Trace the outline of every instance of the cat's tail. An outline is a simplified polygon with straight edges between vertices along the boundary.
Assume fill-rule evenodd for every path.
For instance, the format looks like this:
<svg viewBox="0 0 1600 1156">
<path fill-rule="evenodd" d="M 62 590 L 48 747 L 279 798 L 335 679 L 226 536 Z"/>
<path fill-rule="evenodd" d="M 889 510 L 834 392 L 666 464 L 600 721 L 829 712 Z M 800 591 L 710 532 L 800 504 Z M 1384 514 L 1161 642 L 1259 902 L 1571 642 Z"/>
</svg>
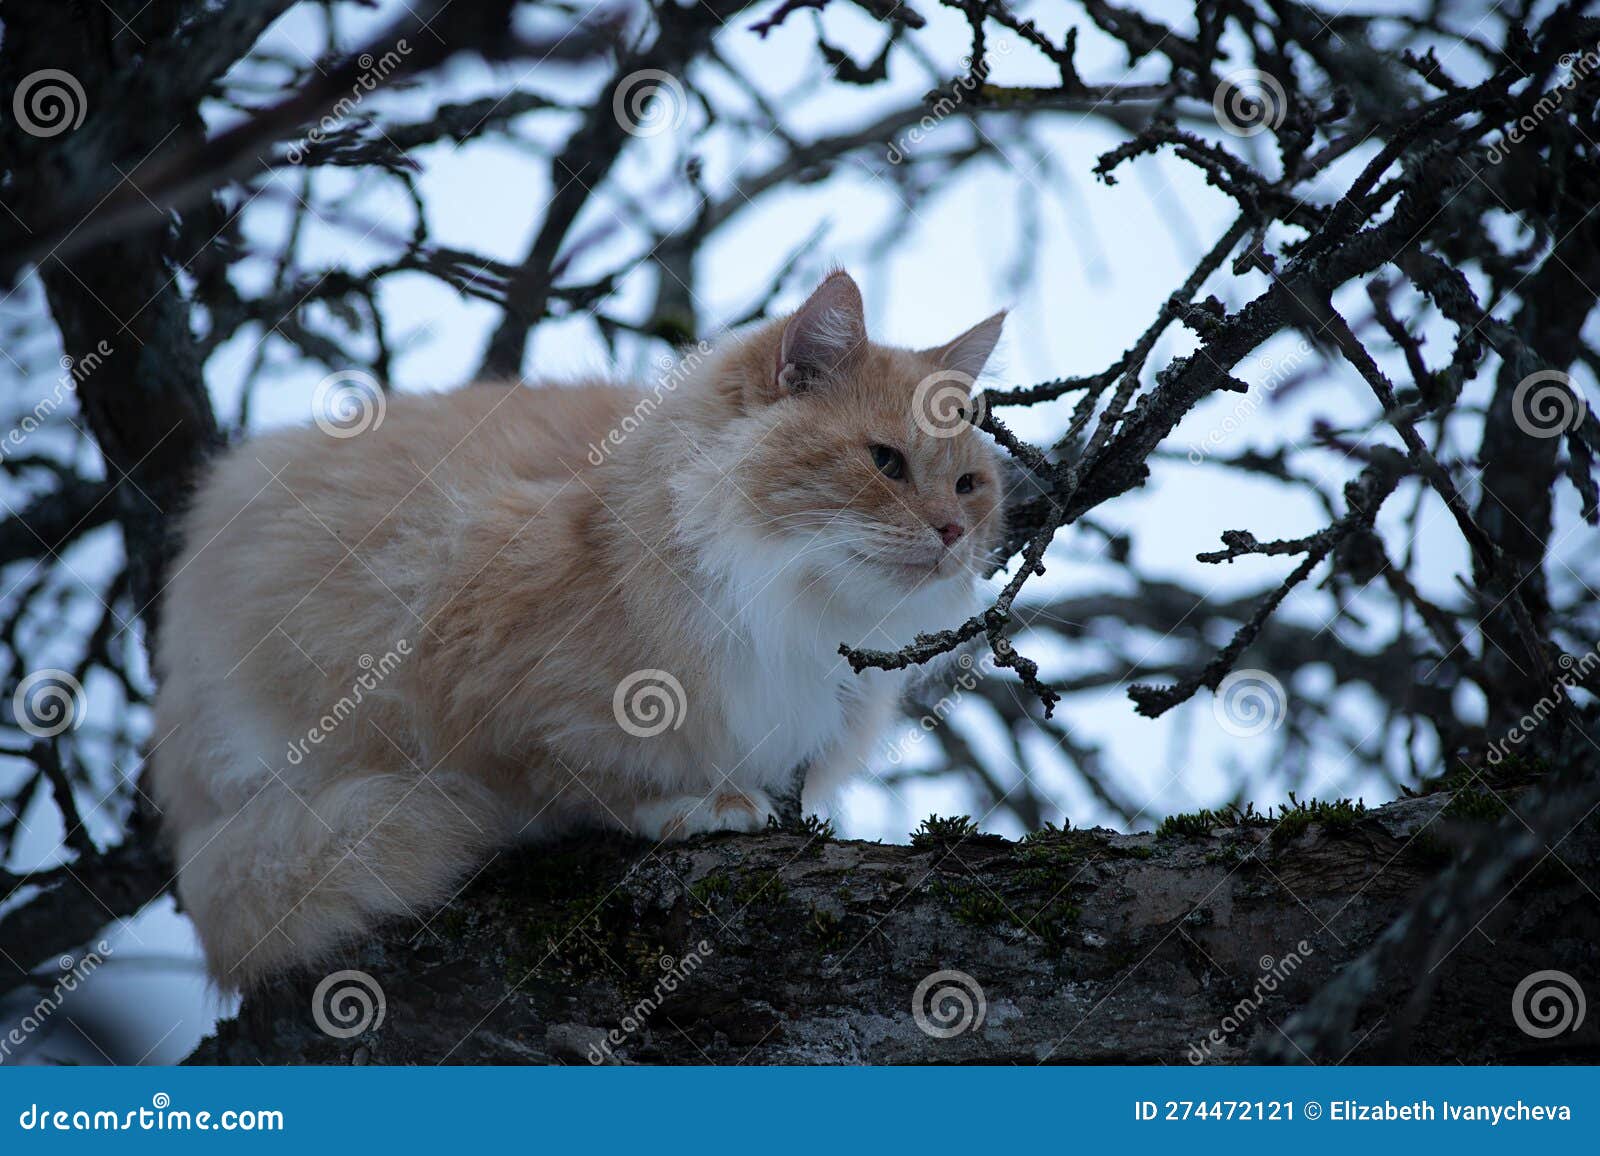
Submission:
<svg viewBox="0 0 1600 1156">
<path fill-rule="evenodd" d="M 233 814 L 171 835 L 179 869 L 177 894 L 197 927 L 213 978 L 227 989 L 250 989 L 271 974 L 310 968 L 363 938 L 379 922 L 398 916 L 423 924 L 505 834 L 505 811 L 483 784 L 452 775 L 373 773 L 344 777 L 308 793 L 297 792 L 275 777 Z"/>
</svg>

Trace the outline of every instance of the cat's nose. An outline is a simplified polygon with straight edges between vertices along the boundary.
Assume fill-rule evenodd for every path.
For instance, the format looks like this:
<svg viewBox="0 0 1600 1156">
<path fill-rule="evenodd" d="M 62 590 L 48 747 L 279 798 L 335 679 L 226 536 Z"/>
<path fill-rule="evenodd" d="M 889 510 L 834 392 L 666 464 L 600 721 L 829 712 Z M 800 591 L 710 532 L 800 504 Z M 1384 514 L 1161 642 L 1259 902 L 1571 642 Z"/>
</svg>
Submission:
<svg viewBox="0 0 1600 1156">
<path fill-rule="evenodd" d="M 966 529 L 960 523 L 950 522 L 935 528 L 945 546 L 950 547 L 964 535 Z"/>
</svg>

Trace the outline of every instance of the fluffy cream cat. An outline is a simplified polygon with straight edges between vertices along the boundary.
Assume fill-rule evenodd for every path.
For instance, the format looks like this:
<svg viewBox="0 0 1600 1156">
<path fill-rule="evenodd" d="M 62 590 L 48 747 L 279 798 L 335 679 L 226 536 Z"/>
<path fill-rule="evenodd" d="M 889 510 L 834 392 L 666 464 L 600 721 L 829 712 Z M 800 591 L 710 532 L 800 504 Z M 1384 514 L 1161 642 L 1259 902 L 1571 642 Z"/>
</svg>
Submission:
<svg viewBox="0 0 1600 1156">
<path fill-rule="evenodd" d="M 179 870 L 178 887 L 219 983 L 236 988 L 325 957 L 387 916 L 428 917 L 496 846 L 580 827 L 612 827 L 655 841 L 766 825 L 770 796 L 808 764 L 807 799 L 814 802 L 857 766 L 895 704 L 898 674 L 849 671 L 838 643 L 893 647 L 971 613 L 975 579 L 1000 530 L 998 466 L 987 439 L 946 411 L 951 387 L 970 388 L 1001 332 L 1000 314 L 937 349 L 914 351 L 869 342 L 857 285 L 842 272 L 830 275 L 794 315 L 728 338 L 655 391 L 605 384 L 559 387 L 476 385 L 448 394 L 389 397 L 383 419 L 353 437 L 305 427 L 257 436 L 212 465 L 182 526 L 186 548 L 172 573 L 155 654 L 160 683 L 150 778 Z"/>
</svg>

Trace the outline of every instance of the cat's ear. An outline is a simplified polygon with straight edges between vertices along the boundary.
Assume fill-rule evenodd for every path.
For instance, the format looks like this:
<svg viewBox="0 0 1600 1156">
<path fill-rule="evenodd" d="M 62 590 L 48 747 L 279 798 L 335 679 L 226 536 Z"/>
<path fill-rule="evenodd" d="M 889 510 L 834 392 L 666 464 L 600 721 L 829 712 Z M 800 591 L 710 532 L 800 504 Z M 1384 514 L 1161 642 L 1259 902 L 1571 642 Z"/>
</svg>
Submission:
<svg viewBox="0 0 1600 1156">
<path fill-rule="evenodd" d="M 843 270 L 836 270 L 826 278 L 786 323 L 780 343 L 775 371 L 777 385 L 781 393 L 802 392 L 835 376 L 861 355 L 867 342 L 862 299 L 856 283 Z"/>
<path fill-rule="evenodd" d="M 937 361 L 941 366 L 973 379 L 981 374 L 1000 336 L 1006 315 L 1006 310 L 1000 310 L 944 345 L 925 351 L 926 355 Z"/>
</svg>

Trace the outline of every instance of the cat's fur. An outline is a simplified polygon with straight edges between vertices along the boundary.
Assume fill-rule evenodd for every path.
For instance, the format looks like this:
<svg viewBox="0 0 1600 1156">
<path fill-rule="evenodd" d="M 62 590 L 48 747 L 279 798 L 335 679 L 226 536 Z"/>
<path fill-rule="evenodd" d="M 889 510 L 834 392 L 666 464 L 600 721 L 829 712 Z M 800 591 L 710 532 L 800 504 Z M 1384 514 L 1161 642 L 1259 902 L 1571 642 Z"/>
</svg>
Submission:
<svg viewBox="0 0 1600 1156">
<path fill-rule="evenodd" d="M 934 438 L 912 419 L 913 390 L 932 373 L 977 375 L 1000 333 L 999 314 L 943 347 L 918 352 L 868 342 L 855 282 L 833 273 L 796 314 L 723 341 L 676 388 L 472 386 L 450 394 L 390 396 L 382 424 L 347 439 L 305 427 L 257 436 L 219 458 L 199 487 L 168 588 L 155 658 L 160 682 L 150 780 L 179 869 L 178 894 L 199 930 L 214 978 L 232 988 L 323 959 L 385 916 L 427 917 L 496 846 L 583 826 L 623 829 L 653 840 L 766 825 L 770 792 L 809 761 L 808 800 L 858 767 L 896 699 L 896 673 L 853 674 L 836 650 L 840 641 L 890 648 L 970 614 L 974 579 L 998 534 L 999 475 L 991 446 L 975 430 Z M 907 479 L 885 477 L 869 448 L 881 443 L 905 454 Z M 617 700 L 618 686 L 639 670 L 668 672 L 683 690 L 652 691 L 650 674 Z M 962 474 L 979 479 L 971 493 L 956 493 Z"/>
</svg>

